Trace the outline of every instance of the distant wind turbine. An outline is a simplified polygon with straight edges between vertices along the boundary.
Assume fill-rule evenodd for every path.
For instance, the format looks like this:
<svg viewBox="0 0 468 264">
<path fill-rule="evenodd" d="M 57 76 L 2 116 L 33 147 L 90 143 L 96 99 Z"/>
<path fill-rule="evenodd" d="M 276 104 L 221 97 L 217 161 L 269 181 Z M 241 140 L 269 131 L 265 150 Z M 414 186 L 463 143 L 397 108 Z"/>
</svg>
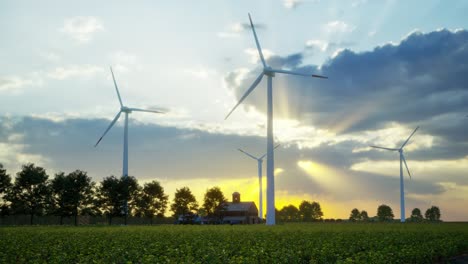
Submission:
<svg viewBox="0 0 468 264">
<path fill-rule="evenodd" d="M 273 132 L 273 107 L 272 80 L 276 73 L 295 75 L 328 79 L 327 77 L 314 74 L 308 74 L 285 70 L 278 69 L 274 69 L 267 65 L 262 52 L 250 14 L 249 15 L 250 23 L 259 55 L 263 66 L 263 70 L 257 78 L 225 118 L 226 120 L 231 114 L 243 101 L 257 86 L 265 74 L 267 77 L 267 141 L 267 212 L 266 225 L 275 225 L 275 206 L 274 173 Z"/>
<path fill-rule="evenodd" d="M 137 112 L 143 112 L 156 113 L 160 114 L 164 112 L 153 110 L 148 110 L 136 108 L 131 108 L 124 106 L 122 101 L 116 81 L 111 66 L 110 69 L 112 76 L 117 95 L 120 105 L 120 110 L 110 124 L 103 134 L 99 139 L 95 145 L 96 148 L 97 146 L 108 132 L 118 120 L 121 114 L 121 113 L 125 113 L 124 134 L 124 139 L 123 160 L 123 170 L 122 174 L 123 178 L 128 177 L 128 115 L 134 111 Z M 125 201 L 125 217 L 128 213 L 128 208 L 127 201 Z"/>
<path fill-rule="evenodd" d="M 404 190 L 403 169 L 403 164 L 401 163 L 405 163 L 404 164 L 411 180 L 411 175 L 408 167 L 403 153 L 403 149 L 410 139 L 415 133 L 418 129 L 419 125 L 402 145 L 399 149 L 393 148 L 388 148 L 376 146 L 370 146 L 373 148 L 382 149 L 392 151 L 397 151 L 399 152 L 400 160 L 400 196 L 401 202 L 400 200 L 401 217 L 400 221 L 404 223 L 406 219 L 405 216 L 405 209 Z"/>
<path fill-rule="evenodd" d="M 266 153 L 260 157 L 256 157 L 239 148 L 238 150 L 248 156 L 257 161 L 258 165 L 259 188 L 259 216 L 262 220 L 263 218 L 263 197 L 262 178 L 262 170 L 263 158 L 267 155 Z M 280 146 L 279 144 L 275 146 L 274 149 L 278 148 Z"/>
</svg>

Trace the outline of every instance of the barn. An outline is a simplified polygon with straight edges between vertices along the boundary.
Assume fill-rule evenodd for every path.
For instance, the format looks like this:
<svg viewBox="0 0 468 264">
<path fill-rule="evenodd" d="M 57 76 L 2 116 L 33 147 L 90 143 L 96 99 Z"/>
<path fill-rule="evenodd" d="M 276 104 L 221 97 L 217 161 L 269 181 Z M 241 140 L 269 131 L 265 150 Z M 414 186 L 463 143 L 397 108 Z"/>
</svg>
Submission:
<svg viewBox="0 0 468 264">
<path fill-rule="evenodd" d="M 241 197 L 239 192 L 234 192 L 232 195 L 232 202 L 227 202 L 224 213 L 223 222 L 230 224 L 256 224 L 261 223 L 261 219 L 258 216 L 258 209 L 255 203 L 251 201 L 243 202 L 241 201 Z"/>
</svg>

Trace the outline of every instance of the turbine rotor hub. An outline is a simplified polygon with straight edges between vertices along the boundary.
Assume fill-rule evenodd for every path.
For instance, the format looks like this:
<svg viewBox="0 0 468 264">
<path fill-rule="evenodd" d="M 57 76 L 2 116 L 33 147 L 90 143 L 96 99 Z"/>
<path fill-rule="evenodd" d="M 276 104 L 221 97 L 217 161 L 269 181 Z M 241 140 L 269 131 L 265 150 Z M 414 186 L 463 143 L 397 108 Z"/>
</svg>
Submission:
<svg viewBox="0 0 468 264">
<path fill-rule="evenodd" d="M 275 73 L 271 67 L 267 66 L 268 67 L 265 67 L 263 71 L 265 75 L 273 77 L 275 76 Z"/>
<path fill-rule="evenodd" d="M 122 106 L 121 109 L 121 111 L 127 113 L 131 113 L 132 111 L 127 107 L 126 106 Z"/>
</svg>

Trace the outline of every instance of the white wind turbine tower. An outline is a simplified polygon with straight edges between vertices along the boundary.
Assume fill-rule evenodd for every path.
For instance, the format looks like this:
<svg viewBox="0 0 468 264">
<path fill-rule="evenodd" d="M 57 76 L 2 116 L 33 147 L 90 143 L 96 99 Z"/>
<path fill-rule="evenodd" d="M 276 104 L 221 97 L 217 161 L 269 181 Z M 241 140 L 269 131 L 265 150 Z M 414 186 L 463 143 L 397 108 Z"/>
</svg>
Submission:
<svg viewBox="0 0 468 264">
<path fill-rule="evenodd" d="M 123 156 L 123 166 L 122 177 L 128 177 L 128 115 L 135 111 L 136 112 L 162 113 L 164 112 L 153 110 L 148 110 L 136 108 L 131 108 L 124 106 L 122 101 L 116 81 L 111 66 L 110 69 L 118 98 L 120 105 L 120 109 L 108 127 L 103 134 L 99 139 L 95 145 L 95 148 L 118 120 L 121 114 L 125 112 L 124 135 L 124 140 L 123 145 L 124 143 Z M 125 217 L 128 213 L 128 208 L 127 201 L 125 201 Z"/>
<path fill-rule="evenodd" d="M 400 200 L 401 218 L 401 222 L 405 222 L 406 218 L 405 217 L 405 207 L 404 190 L 403 169 L 403 164 L 401 163 L 405 163 L 404 164 L 411 180 L 411 175 L 408 167 L 403 153 L 403 149 L 410 139 L 415 133 L 418 129 L 419 125 L 402 145 L 400 148 L 388 148 L 376 146 L 372 146 L 370 147 L 375 148 L 382 149 L 392 151 L 397 151 L 399 152 L 400 160 Z"/>
<path fill-rule="evenodd" d="M 266 153 L 260 157 L 256 157 L 239 148 L 238 150 L 248 156 L 257 161 L 258 165 L 259 188 L 259 215 L 260 219 L 263 219 L 263 197 L 262 178 L 262 170 L 263 158 L 267 155 Z M 279 144 L 275 146 L 274 149 L 278 148 L 280 146 Z"/>
<path fill-rule="evenodd" d="M 243 101 L 257 86 L 265 74 L 267 77 L 267 141 L 267 212 L 266 225 L 275 225 L 275 215 L 274 174 L 273 133 L 273 107 L 272 80 L 276 73 L 280 73 L 310 77 L 323 78 L 328 78 L 324 76 L 312 74 L 308 74 L 285 70 L 278 69 L 274 69 L 267 65 L 262 52 L 250 14 L 249 16 L 250 23 L 259 55 L 263 66 L 263 70 L 257 78 L 244 94 L 239 101 L 228 114 L 225 119 L 227 119 L 230 115 Z"/>
</svg>

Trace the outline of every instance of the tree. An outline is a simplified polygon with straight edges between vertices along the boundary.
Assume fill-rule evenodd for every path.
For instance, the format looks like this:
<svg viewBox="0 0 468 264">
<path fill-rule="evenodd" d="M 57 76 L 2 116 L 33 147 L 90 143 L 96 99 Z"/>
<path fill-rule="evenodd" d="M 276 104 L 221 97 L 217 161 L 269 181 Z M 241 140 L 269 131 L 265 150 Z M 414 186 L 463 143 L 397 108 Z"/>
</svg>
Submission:
<svg viewBox="0 0 468 264">
<path fill-rule="evenodd" d="M 440 215 L 441 217 L 440 209 L 436 206 L 431 206 L 431 208 L 427 209 L 425 213 L 425 218 L 430 221 L 440 221 Z"/>
<path fill-rule="evenodd" d="M 139 186 L 137 180 L 132 176 L 117 178 L 115 176 L 111 176 L 103 179 L 100 186 L 98 190 L 99 201 L 99 205 L 104 214 L 107 214 L 109 218 L 109 224 L 112 224 L 112 218 L 114 217 L 125 216 L 125 225 L 127 222 L 127 216 L 131 213 L 136 200 L 138 196 Z"/>
<path fill-rule="evenodd" d="M 412 211 L 411 218 L 410 216 L 410 221 L 415 222 L 421 222 L 423 219 L 423 217 L 419 208 L 414 208 Z"/>
<path fill-rule="evenodd" d="M 52 180 L 50 185 L 51 191 L 51 198 L 50 211 L 55 215 L 60 216 L 60 225 L 64 224 L 63 223 L 63 217 L 67 217 L 71 216 L 72 212 L 71 206 L 68 201 L 68 197 L 67 193 L 70 188 L 66 177 L 64 172 L 58 172 Z"/>
<path fill-rule="evenodd" d="M 362 210 L 360 214 L 360 220 L 366 222 L 370 219 L 369 218 L 367 211 L 363 210 Z"/>
<path fill-rule="evenodd" d="M 353 208 L 355 209 L 352 209 L 349 219 L 349 220 L 353 222 L 358 221 L 360 220 L 361 214 L 357 208 Z"/>
<path fill-rule="evenodd" d="M 323 215 L 323 213 L 321 210 L 320 204 L 316 202 L 312 202 L 307 201 L 303 200 L 305 201 L 302 201 L 299 207 L 299 211 L 303 221 L 316 221 L 321 219 Z"/>
<path fill-rule="evenodd" d="M 9 210 L 8 209 L 8 203 L 5 201 L 6 195 L 10 190 L 12 185 L 11 183 L 11 179 L 10 175 L 7 174 L 5 169 L 3 169 L 3 166 L 0 162 L 0 216 L 2 216 L 8 214 Z"/>
<path fill-rule="evenodd" d="M 15 213 L 22 213 L 30 215 L 30 224 L 33 224 L 34 215 L 42 214 L 47 205 L 47 202 L 50 197 L 50 191 L 47 182 L 48 176 L 42 167 L 36 167 L 34 164 L 30 163 L 22 166 L 22 171 L 17 173 L 14 184 L 10 193 L 7 195 L 7 199 L 11 202 L 11 207 Z"/>
<path fill-rule="evenodd" d="M 171 211 L 173 212 L 173 216 L 176 218 L 180 215 L 184 216 L 190 213 L 195 213 L 198 208 L 198 204 L 195 197 L 194 196 L 188 187 L 184 187 L 176 190 L 175 196 L 173 202 L 171 206 Z"/>
<path fill-rule="evenodd" d="M 300 218 L 299 209 L 293 205 L 287 205 L 289 206 L 284 206 L 279 212 L 279 219 L 284 222 L 291 222 L 298 221 Z"/>
<path fill-rule="evenodd" d="M 392 210 L 391 207 L 388 206 L 384 204 L 383 204 L 379 206 L 377 212 L 377 216 L 380 222 L 381 221 L 389 221 L 393 220 L 394 215 Z"/>
<path fill-rule="evenodd" d="M 136 215 L 139 216 L 144 216 L 150 218 L 151 225 L 153 223 L 153 217 L 163 217 L 167 207 L 168 195 L 165 195 L 163 188 L 158 181 L 153 181 L 145 184 L 137 200 Z"/>
<path fill-rule="evenodd" d="M 222 192 L 219 187 L 214 187 L 212 188 L 207 190 L 204 197 L 204 201 L 203 208 L 204 208 L 207 215 L 207 216 L 220 220 L 222 216 L 222 213 L 225 211 L 226 207 L 227 200 Z"/>
</svg>

